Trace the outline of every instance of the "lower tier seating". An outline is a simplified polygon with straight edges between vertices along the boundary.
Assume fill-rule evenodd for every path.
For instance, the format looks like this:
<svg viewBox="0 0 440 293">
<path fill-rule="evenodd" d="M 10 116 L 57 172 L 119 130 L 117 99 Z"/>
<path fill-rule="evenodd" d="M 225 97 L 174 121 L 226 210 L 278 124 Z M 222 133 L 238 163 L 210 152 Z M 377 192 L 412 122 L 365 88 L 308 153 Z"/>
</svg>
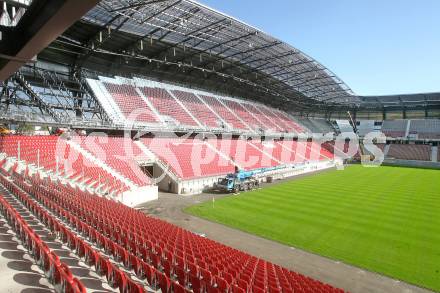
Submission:
<svg viewBox="0 0 440 293">
<path fill-rule="evenodd" d="M 16 236 L 21 242 L 23 246 L 34 259 L 36 263 L 53 286 L 57 292 L 84 293 L 86 292 L 86 288 L 77 278 L 73 277 L 72 273 L 68 266 L 63 262 L 61 262 L 59 257 L 54 250 L 49 247 L 30 226 L 25 218 L 21 216 L 15 207 L 17 206 L 14 202 L 10 202 L 2 195 L 0 195 L 0 212 L 16 235 Z M 42 216 L 47 216 L 47 213 L 41 212 Z"/>
<path fill-rule="evenodd" d="M 57 170 L 59 174 L 74 180 L 80 181 L 86 184 L 91 184 L 95 187 L 100 184 L 104 184 L 110 191 L 117 191 L 122 192 L 129 188 L 122 182 L 90 160 L 82 155 L 79 151 L 70 146 L 64 139 L 57 136 L 36 136 L 10 135 L 0 137 L 0 152 L 6 153 L 9 156 L 25 161 L 29 164 L 42 167 L 55 173 Z"/>
<path fill-rule="evenodd" d="M 13 183 L 1 175 L 1 183 L 6 187 L 76 253 L 80 255 L 100 274 L 106 276 L 110 286 L 114 288 L 119 288 L 120 292 L 145 292 L 149 290 L 160 290 L 167 293 L 176 292 L 191 292 L 195 293 L 216 292 L 233 293 L 258 292 L 344 292 L 331 286 L 312 279 L 200 236 L 158 219 L 150 217 L 139 211 L 107 199 L 83 192 L 78 192 L 57 182 L 42 182 L 37 178 L 23 178 L 15 174 Z"/>
<path fill-rule="evenodd" d="M 406 160 L 410 160 L 431 161 L 431 145 L 403 144 L 391 144 L 387 156 L 388 158 L 392 158 Z"/>
<path fill-rule="evenodd" d="M 159 159 L 166 163 L 174 174 L 183 179 L 193 179 L 197 178 L 228 174 L 234 172 L 234 166 L 232 162 L 226 158 L 220 156 L 218 152 L 214 151 L 206 142 L 200 140 L 192 139 L 164 138 L 144 138 L 140 141 L 155 154 L 159 157 Z"/>
<path fill-rule="evenodd" d="M 101 136 L 94 136 L 90 135 L 86 137 L 80 137 L 81 141 L 81 146 L 103 162 L 119 172 L 125 177 L 129 179 L 139 186 L 151 185 L 151 179 L 142 172 L 137 163 L 137 160 L 144 161 L 147 159 L 137 145 L 133 143 L 132 139 L 127 137 Z"/>
<path fill-rule="evenodd" d="M 140 163 L 152 160 L 131 138 L 108 136 L 93 135 L 85 136 L 72 136 L 70 142 L 57 136 L 18 136 L 0 136 L 0 151 L 25 161 L 29 164 L 39 165 L 47 170 L 58 171 L 60 175 L 94 188 L 103 185 L 111 191 L 121 193 L 137 186 L 146 186 L 151 184 L 151 178 L 144 173 L 139 166 Z M 333 154 L 314 142 L 299 142 L 291 140 L 264 142 L 255 140 L 249 141 L 242 139 L 211 139 L 205 140 L 190 138 L 177 138 L 156 137 L 152 138 L 143 138 L 139 141 L 179 178 L 184 180 L 225 175 L 234 172 L 236 166 L 246 170 L 278 166 L 288 164 L 333 159 Z"/>
<path fill-rule="evenodd" d="M 185 179 L 223 175 L 234 172 L 235 166 L 245 170 L 249 170 L 268 167 L 274 167 L 286 164 L 301 163 L 308 161 L 316 161 L 333 159 L 333 154 L 321 147 L 320 144 L 313 142 L 299 142 L 291 140 L 276 141 L 263 143 L 261 141 L 251 140 L 223 138 L 224 139 L 209 139 L 204 141 L 197 139 L 163 138 L 159 137 L 157 138 L 142 138 L 141 142 L 155 154 L 161 160 L 170 168 L 172 172 L 180 178 Z"/>
</svg>

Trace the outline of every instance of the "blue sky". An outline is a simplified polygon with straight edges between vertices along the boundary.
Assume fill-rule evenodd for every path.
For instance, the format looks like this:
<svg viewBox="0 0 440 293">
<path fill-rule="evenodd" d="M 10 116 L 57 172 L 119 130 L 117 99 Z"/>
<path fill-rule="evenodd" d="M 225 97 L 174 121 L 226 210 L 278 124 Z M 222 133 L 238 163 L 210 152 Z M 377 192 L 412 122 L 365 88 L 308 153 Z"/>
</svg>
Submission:
<svg viewBox="0 0 440 293">
<path fill-rule="evenodd" d="M 350 86 L 358 95 L 371 95 L 432 92 L 440 92 L 440 0 L 271 0 L 199 0 L 199 2 L 225 13 L 256 27 L 286 42 L 303 51 L 330 69 Z"/>
</svg>

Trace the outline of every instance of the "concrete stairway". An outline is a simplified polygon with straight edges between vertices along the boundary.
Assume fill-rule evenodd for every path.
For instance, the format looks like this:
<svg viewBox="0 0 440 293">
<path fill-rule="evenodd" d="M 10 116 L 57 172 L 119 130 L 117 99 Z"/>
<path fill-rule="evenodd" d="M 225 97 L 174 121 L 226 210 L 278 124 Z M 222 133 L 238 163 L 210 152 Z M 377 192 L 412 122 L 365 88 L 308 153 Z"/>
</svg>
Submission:
<svg viewBox="0 0 440 293">
<path fill-rule="evenodd" d="M 390 144 L 386 144 L 384 148 L 384 157 L 386 157 L 387 156 L 391 146 Z"/>
<path fill-rule="evenodd" d="M 409 135 L 410 130 L 411 126 L 411 120 L 408 120 L 407 123 L 405 133 L 405 137 L 408 137 Z"/>
<path fill-rule="evenodd" d="M 73 148 L 80 153 L 86 158 L 109 173 L 117 179 L 121 181 L 132 189 L 135 189 L 139 187 L 133 182 L 129 179 L 124 176 L 120 173 L 112 168 L 104 162 L 97 158 L 89 152 L 82 148 L 81 145 L 71 140 L 66 140 L 66 143 L 70 145 Z"/>
<path fill-rule="evenodd" d="M 432 146 L 431 159 L 432 162 L 437 162 L 438 154 L 438 146 Z"/>
</svg>

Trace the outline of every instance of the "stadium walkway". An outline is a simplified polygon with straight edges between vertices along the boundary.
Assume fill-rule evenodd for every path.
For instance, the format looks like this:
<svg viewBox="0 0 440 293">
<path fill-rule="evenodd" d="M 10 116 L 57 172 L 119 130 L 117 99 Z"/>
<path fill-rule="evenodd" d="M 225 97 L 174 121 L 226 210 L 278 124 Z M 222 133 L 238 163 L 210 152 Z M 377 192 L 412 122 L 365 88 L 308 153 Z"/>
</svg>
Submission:
<svg viewBox="0 0 440 293">
<path fill-rule="evenodd" d="M 209 238 L 256 256 L 340 288 L 356 293 L 427 293 L 432 291 L 421 288 L 349 265 L 331 260 L 327 258 L 310 253 L 250 234 L 186 214 L 181 210 L 185 207 L 212 199 L 210 195 L 202 195 L 182 197 L 171 194 L 160 193 L 157 201 L 144 204 L 140 207 L 147 213 L 196 233 L 204 234 Z M 217 199 L 225 195 L 215 195 Z"/>
</svg>

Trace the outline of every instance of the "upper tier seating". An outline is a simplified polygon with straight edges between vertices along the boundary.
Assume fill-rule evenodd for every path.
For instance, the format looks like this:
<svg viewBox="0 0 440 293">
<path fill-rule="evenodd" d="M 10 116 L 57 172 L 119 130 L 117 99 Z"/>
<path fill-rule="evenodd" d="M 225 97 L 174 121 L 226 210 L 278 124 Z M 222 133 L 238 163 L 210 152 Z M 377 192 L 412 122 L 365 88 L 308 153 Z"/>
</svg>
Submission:
<svg viewBox="0 0 440 293">
<path fill-rule="evenodd" d="M 391 144 L 388 152 L 387 157 L 392 158 L 407 160 L 412 160 L 431 161 L 431 146 L 427 145 L 404 144 Z"/>
<path fill-rule="evenodd" d="M 53 183 L 43 184 L 36 179 L 32 179 L 31 185 L 17 179 L 16 181 L 25 192 L 19 192 L 13 183 L 3 180 L 20 200 L 32 206 L 31 197 L 40 205 L 39 209 L 48 210 L 66 223 L 66 227 L 54 219 L 42 221 L 51 225 L 58 224 L 60 238 L 75 251 L 84 255 L 87 262 L 103 275 L 107 275 L 109 284 L 114 288 L 119 287 L 121 292 L 146 292 L 146 288 L 131 279 L 127 274 L 134 274 L 140 282 L 146 283 L 154 291 L 159 289 L 163 292 L 191 293 L 213 292 L 236 293 L 259 292 L 343 292 L 343 291 L 317 281 L 211 240 L 200 236 L 161 220 L 147 216 L 141 212 L 107 199 L 84 193 L 78 193 L 68 187 Z M 87 238 L 89 245 L 77 239 Z M 101 255 L 101 251 L 111 258 L 111 263 L 108 258 Z M 121 273 L 120 267 L 124 267 L 125 273 Z"/>
<path fill-rule="evenodd" d="M 113 120 L 122 121 L 126 119 L 133 121 L 155 123 L 165 122 L 169 128 L 175 124 L 196 127 L 202 127 L 222 128 L 247 132 L 258 132 L 262 130 L 269 132 L 302 133 L 306 130 L 291 118 L 288 114 L 280 110 L 241 100 L 224 97 L 218 97 L 207 93 L 137 78 L 132 81 L 119 78 L 106 78 L 102 77 L 100 81 L 92 80 L 95 86 L 91 87 L 101 99 L 113 99 L 125 117 L 117 119 L 120 114 L 114 106 Z M 103 96 L 99 89 L 99 83 L 103 83 L 112 97 Z M 114 105 L 112 101 L 107 101 L 109 105 Z"/>
<path fill-rule="evenodd" d="M 176 98 L 177 98 L 184 104 L 186 108 L 190 110 L 193 115 L 203 124 L 209 127 L 221 128 L 222 123 L 220 119 L 216 115 L 216 114 L 211 111 L 206 104 L 201 101 L 197 96 L 192 93 L 181 91 L 176 90 L 172 91 Z"/>
<path fill-rule="evenodd" d="M 273 132 L 282 132 L 283 130 L 282 128 L 267 116 L 255 105 L 247 103 L 242 103 L 242 106 L 245 108 L 254 115 L 257 119 L 263 123 L 263 128 L 267 130 L 271 130 Z"/>
<path fill-rule="evenodd" d="M 250 113 L 239 103 L 235 101 L 226 99 L 221 99 L 222 102 L 242 120 L 253 130 L 265 129 L 267 128 Z"/>
<path fill-rule="evenodd" d="M 235 129 L 239 129 L 246 130 L 248 129 L 237 117 L 234 113 L 217 99 L 217 98 L 209 96 L 201 95 L 199 97 L 203 99 L 205 103 L 209 104 L 212 109 L 227 123 L 233 128 Z"/>
<path fill-rule="evenodd" d="M 388 137 L 398 138 L 399 137 L 404 137 L 405 135 L 408 121 L 406 120 L 385 120 L 383 123 L 381 131 Z"/>
<path fill-rule="evenodd" d="M 138 94 L 133 86 L 125 84 L 121 85 L 120 84 L 104 83 L 107 90 L 112 96 L 114 100 L 119 107 L 125 118 L 131 121 L 147 122 L 152 123 L 158 123 L 157 119 L 155 115 L 148 106 L 139 94 Z"/>
<path fill-rule="evenodd" d="M 145 96 L 147 98 L 160 114 L 169 117 L 183 125 L 192 126 L 198 126 L 198 124 L 185 110 L 169 93 L 167 90 L 161 88 L 143 87 L 140 89 Z"/>
<path fill-rule="evenodd" d="M 190 179 L 220 175 L 231 173 L 234 171 L 234 166 L 231 161 L 226 158 L 221 156 L 203 141 L 195 139 L 161 138 L 142 138 L 141 142 L 154 153 L 164 162 L 170 167 L 174 174 L 183 179 Z"/>
<path fill-rule="evenodd" d="M 329 133 L 334 133 L 335 131 L 331 124 L 328 121 L 324 119 L 316 118 L 303 118 L 298 120 L 305 126 L 313 133 L 324 133 L 322 134 Z"/>
<path fill-rule="evenodd" d="M 298 124 L 294 122 L 283 113 L 281 111 L 274 109 L 269 109 L 268 107 L 261 105 L 255 105 L 256 108 L 265 115 L 277 125 L 279 130 L 283 132 L 304 132 L 302 128 Z"/>
<path fill-rule="evenodd" d="M 418 138 L 425 139 L 429 138 L 434 139 L 440 139 L 440 119 L 428 119 L 424 120 L 418 119 L 414 119 L 416 120 L 411 120 L 410 127 L 410 134 L 418 134 Z"/>
<path fill-rule="evenodd" d="M 277 109 L 272 109 L 272 110 L 280 122 L 286 125 L 286 130 L 292 132 L 292 131 L 298 133 L 303 133 L 304 131 L 303 127 L 301 127 L 298 123 L 294 121 L 284 112 Z"/>
</svg>

